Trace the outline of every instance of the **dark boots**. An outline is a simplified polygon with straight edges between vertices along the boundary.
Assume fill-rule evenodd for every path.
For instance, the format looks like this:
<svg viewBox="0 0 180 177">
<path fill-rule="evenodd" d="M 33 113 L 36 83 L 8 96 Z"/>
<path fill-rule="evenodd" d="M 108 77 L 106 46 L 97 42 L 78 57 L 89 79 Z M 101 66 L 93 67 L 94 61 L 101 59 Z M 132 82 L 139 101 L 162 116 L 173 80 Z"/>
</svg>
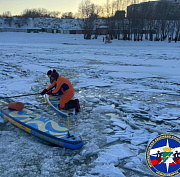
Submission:
<svg viewBox="0 0 180 177">
<path fill-rule="evenodd" d="M 79 100 L 77 99 L 73 100 L 70 100 L 67 104 L 66 102 L 65 107 L 67 109 L 75 108 L 76 112 L 79 112 L 80 111 L 80 107 Z"/>
</svg>

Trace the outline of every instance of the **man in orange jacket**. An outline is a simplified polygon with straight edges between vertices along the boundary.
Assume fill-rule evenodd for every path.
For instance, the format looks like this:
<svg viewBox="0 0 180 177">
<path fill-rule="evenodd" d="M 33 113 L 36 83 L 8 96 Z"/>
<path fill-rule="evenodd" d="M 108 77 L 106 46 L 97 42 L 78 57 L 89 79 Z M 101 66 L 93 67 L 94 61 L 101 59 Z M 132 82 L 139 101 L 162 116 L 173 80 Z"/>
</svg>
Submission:
<svg viewBox="0 0 180 177">
<path fill-rule="evenodd" d="M 50 79 L 52 82 L 52 83 L 48 88 L 43 90 L 41 93 L 43 96 L 46 92 L 49 95 L 62 95 L 59 103 L 59 107 L 60 109 L 64 109 L 65 108 L 65 104 L 69 102 L 74 95 L 74 89 L 70 81 L 66 78 L 62 76 L 58 76 L 60 75 L 55 71 L 57 70 L 53 70 L 51 74 Z M 56 88 L 53 90 L 51 89 Z"/>
</svg>

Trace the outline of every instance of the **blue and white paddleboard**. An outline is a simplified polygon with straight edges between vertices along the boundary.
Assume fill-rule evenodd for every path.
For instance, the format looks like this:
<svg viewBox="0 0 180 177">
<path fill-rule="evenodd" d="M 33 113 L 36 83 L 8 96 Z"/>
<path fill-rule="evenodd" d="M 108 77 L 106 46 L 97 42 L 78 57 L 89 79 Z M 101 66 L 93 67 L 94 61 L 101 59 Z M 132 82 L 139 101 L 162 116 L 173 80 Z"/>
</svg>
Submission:
<svg viewBox="0 0 180 177">
<path fill-rule="evenodd" d="M 59 124 L 54 121 L 44 117 L 30 110 L 24 108 L 22 111 L 18 111 L 14 110 L 8 108 L 8 103 L 0 100 L 0 113 L 1 117 L 2 117 L 18 127 L 23 130 L 38 137 L 56 145 L 67 148 L 72 149 L 78 149 L 82 147 L 83 145 L 82 139 L 71 132 L 70 131 L 70 136 L 68 136 L 68 129 Z"/>
<path fill-rule="evenodd" d="M 63 109 L 59 109 L 58 105 L 60 100 L 61 96 L 53 96 L 45 94 L 44 96 L 46 101 L 53 109 L 59 113 L 61 113 L 59 114 L 65 117 L 67 117 L 67 110 Z M 69 116 L 75 115 L 76 113 L 76 112 L 75 108 L 71 108 L 70 110 L 69 108 Z"/>
</svg>

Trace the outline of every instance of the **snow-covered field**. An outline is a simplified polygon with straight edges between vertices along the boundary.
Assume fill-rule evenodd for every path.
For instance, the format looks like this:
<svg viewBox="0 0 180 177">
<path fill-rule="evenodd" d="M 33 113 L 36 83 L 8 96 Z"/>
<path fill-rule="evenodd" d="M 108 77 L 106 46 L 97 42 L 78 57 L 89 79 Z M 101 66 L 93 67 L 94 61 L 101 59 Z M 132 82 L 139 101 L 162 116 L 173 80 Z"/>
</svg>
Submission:
<svg viewBox="0 0 180 177">
<path fill-rule="evenodd" d="M 50 69 L 56 69 L 63 76 L 67 77 L 73 84 L 75 88 L 75 98 L 79 98 L 81 106 L 81 112 L 75 117 L 70 119 L 70 130 L 81 136 L 85 143 L 82 149 L 76 151 L 53 146 L 21 130 L 0 117 L 0 177 L 16 177 L 20 176 L 35 177 L 54 177 L 58 176 L 67 177 L 88 176 L 131 177 L 154 176 L 147 166 L 145 159 L 145 151 L 148 143 L 159 134 L 166 133 L 171 133 L 180 137 L 179 129 L 180 117 L 179 107 L 180 109 L 180 43 L 156 42 L 143 41 L 141 42 L 115 40 L 110 44 L 104 44 L 102 41 L 102 36 L 95 40 L 84 40 L 82 35 L 73 35 L 51 34 L 41 33 L 37 34 L 15 33 L 0 33 L 0 96 L 10 96 L 40 92 L 49 85 L 49 80 L 45 73 Z M 44 98 L 40 95 L 9 99 L 4 101 L 20 101 L 24 103 L 26 107 L 54 120 L 67 127 L 67 121 L 50 108 L 45 102 Z"/>
</svg>

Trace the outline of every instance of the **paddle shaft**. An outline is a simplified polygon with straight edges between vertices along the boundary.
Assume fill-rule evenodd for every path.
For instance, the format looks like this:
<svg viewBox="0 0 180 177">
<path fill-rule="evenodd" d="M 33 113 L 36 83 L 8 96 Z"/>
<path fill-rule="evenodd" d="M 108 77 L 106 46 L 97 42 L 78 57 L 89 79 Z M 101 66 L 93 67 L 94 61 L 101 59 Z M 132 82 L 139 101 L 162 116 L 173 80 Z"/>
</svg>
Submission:
<svg viewBox="0 0 180 177">
<path fill-rule="evenodd" d="M 67 118 L 68 130 L 68 137 L 73 137 L 70 135 L 69 128 L 69 110 L 67 110 Z"/>
<path fill-rule="evenodd" d="M 69 110 L 67 110 L 67 117 L 68 129 L 68 133 L 69 131 Z"/>
<path fill-rule="evenodd" d="M 34 93 L 32 94 L 20 95 L 14 96 L 4 97 L 0 97 L 0 99 L 5 99 L 10 98 L 21 97 L 26 96 L 37 95 L 41 93 Z"/>
</svg>

